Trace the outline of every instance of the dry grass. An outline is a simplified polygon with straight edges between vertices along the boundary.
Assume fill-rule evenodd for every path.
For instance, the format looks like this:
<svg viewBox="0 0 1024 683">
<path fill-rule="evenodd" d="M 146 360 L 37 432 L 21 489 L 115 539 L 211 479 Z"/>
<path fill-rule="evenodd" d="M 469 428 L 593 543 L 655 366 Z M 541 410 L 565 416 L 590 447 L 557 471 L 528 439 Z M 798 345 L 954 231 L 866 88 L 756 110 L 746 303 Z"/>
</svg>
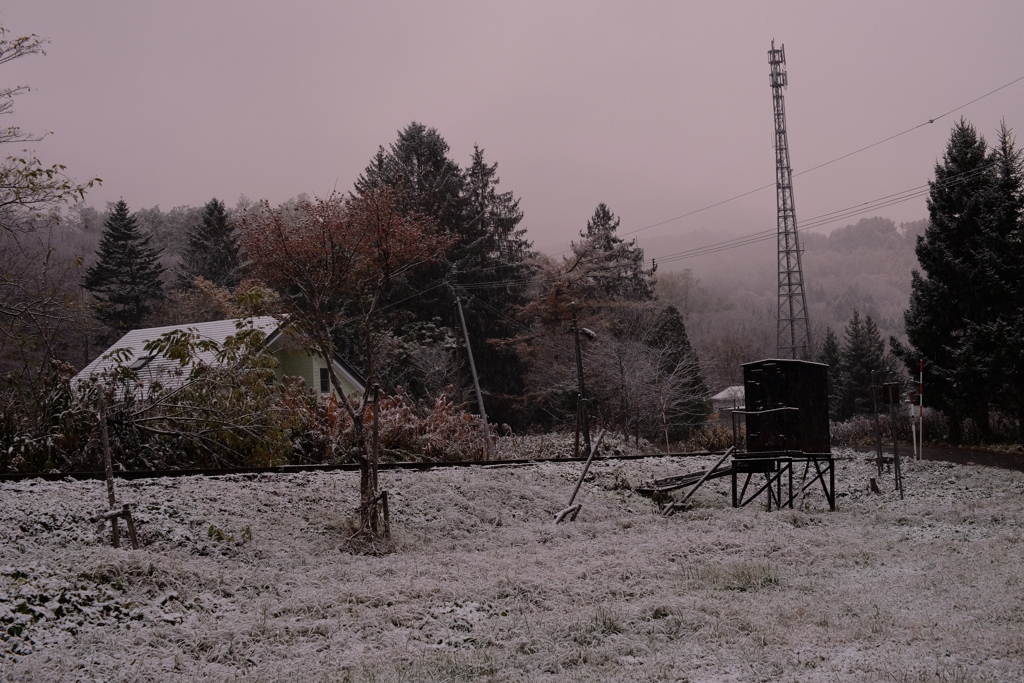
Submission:
<svg viewBox="0 0 1024 683">
<path fill-rule="evenodd" d="M 580 467 L 579 463 L 510 468 L 381 473 L 382 486 L 390 491 L 397 553 L 373 558 L 342 551 L 358 483 L 351 473 L 316 473 L 271 477 L 144 481 L 121 484 L 122 497 L 137 506 L 145 549 L 135 552 L 101 546 L 85 517 L 104 502 L 103 484 L 92 482 L 0 484 L 0 616 L 8 633 L 0 643 L 0 671 L 9 681 L 148 680 L 279 681 L 966 681 L 1024 680 L 1024 473 L 923 462 L 906 464 L 907 498 L 901 502 L 885 481 L 882 496 L 866 493 L 875 465 L 850 457 L 838 462 L 839 510 L 829 513 L 819 492 L 807 496 L 801 509 L 770 512 L 728 508 L 727 480 L 713 481 L 691 499 L 695 507 L 666 519 L 624 486 L 712 464 L 689 458 L 596 463 L 580 494 L 584 506 L 576 523 L 553 526 L 552 515 L 564 506 Z"/>
</svg>

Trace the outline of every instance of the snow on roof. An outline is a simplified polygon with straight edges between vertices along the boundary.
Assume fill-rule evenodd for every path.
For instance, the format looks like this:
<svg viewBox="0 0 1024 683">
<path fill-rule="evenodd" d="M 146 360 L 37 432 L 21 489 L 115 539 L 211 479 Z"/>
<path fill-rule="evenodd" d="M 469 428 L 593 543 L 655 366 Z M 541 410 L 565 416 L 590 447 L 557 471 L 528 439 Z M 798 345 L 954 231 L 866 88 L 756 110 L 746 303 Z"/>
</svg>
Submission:
<svg viewBox="0 0 1024 683">
<path fill-rule="evenodd" d="M 178 361 L 151 354 L 145 350 L 146 344 L 159 338 L 166 333 L 179 330 L 197 334 L 201 339 L 213 341 L 221 346 L 227 338 L 236 334 L 241 324 L 250 322 L 254 328 L 265 333 L 269 341 L 275 337 L 280 327 L 279 321 L 271 316 L 261 316 L 248 319 L 233 319 L 132 330 L 90 363 L 74 378 L 73 382 L 80 382 L 103 373 L 117 365 L 115 351 L 126 350 L 132 353 L 128 365 L 136 370 L 144 389 L 148 389 L 149 383 L 158 378 L 166 386 L 178 386 L 186 381 L 188 375 Z M 195 355 L 199 360 L 208 363 L 215 362 L 215 353 L 203 350 Z"/>
<path fill-rule="evenodd" d="M 730 401 L 744 398 L 744 387 L 741 385 L 737 385 L 728 387 L 720 392 L 711 397 L 711 401 Z"/>
</svg>

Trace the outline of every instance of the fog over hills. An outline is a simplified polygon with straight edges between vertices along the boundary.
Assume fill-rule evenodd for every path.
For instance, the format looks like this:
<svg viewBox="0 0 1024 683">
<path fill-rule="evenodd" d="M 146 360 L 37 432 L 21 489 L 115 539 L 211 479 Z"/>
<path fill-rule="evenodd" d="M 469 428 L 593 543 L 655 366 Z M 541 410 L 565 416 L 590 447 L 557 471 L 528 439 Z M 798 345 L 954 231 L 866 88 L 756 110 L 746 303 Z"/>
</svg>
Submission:
<svg viewBox="0 0 1024 683">
<path fill-rule="evenodd" d="M 661 236 L 637 239 L 648 257 L 658 261 L 658 289 L 661 300 L 677 306 L 685 315 L 689 334 L 699 354 L 711 363 L 710 385 L 722 385 L 739 381 L 739 363 L 775 355 L 777 304 L 777 243 L 774 233 L 764 233 L 761 239 L 737 247 L 715 250 L 714 246 L 752 234 L 738 230 L 730 233 L 699 231 L 677 236 Z M 927 220 L 899 224 L 882 217 L 871 217 L 826 233 L 801 232 L 805 284 L 814 344 L 819 344 L 826 327 L 832 327 L 840 337 L 854 310 L 873 317 L 884 337 L 904 335 L 903 314 L 908 305 L 912 271 L 919 266 L 914 252 L 916 237 L 924 232 Z M 702 254 L 681 258 L 674 256 L 700 249 Z"/>
</svg>

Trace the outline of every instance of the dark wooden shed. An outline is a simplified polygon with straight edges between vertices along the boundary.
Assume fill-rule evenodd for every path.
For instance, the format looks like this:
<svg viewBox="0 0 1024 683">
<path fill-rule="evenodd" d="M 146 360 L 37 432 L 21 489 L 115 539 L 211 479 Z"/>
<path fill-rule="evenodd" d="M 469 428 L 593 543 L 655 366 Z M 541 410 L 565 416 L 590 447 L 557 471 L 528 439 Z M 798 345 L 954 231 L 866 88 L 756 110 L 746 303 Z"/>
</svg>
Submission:
<svg viewBox="0 0 1024 683">
<path fill-rule="evenodd" d="M 791 451 L 818 454 L 830 454 L 830 438 L 828 412 L 828 366 L 824 364 L 791 359 L 770 359 L 743 364 L 747 439 L 747 453 L 752 457 L 764 452 Z"/>
</svg>

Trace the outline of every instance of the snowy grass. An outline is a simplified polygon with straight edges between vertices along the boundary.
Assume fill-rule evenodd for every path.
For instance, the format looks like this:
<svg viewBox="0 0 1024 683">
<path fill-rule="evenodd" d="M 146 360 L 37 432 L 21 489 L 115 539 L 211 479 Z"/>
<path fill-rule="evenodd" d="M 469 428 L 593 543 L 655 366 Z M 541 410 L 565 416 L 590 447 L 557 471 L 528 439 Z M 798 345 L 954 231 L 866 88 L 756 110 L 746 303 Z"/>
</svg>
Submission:
<svg viewBox="0 0 1024 683">
<path fill-rule="evenodd" d="M 135 506 L 143 550 L 110 549 L 86 518 L 106 502 L 102 482 L 24 482 L 0 484 L 0 676 L 11 681 L 800 681 L 1024 681 L 1024 473 L 930 462 L 905 463 L 906 499 L 901 501 L 886 477 L 879 496 L 867 492 L 876 467 L 864 457 L 840 452 L 837 468 L 838 511 L 829 512 L 820 491 L 807 495 L 798 509 L 768 512 L 756 504 L 737 510 L 729 508 L 728 479 L 710 482 L 690 500 L 695 507 L 666 519 L 630 488 L 652 479 L 711 466 L 713 458 L 671 458 L 596 462 L 579 498 L 584 506 L 576 522 L 555 526 L 551 517 L 566 504 L 581 463 L 381 473 L 381 485 L 389 490 L 397 553 L 381 557 L 358 556 L 341 551 L 356 503 L 357 474 L 331 473 L 120 481 L 119 497 Z"/>
</svg>

